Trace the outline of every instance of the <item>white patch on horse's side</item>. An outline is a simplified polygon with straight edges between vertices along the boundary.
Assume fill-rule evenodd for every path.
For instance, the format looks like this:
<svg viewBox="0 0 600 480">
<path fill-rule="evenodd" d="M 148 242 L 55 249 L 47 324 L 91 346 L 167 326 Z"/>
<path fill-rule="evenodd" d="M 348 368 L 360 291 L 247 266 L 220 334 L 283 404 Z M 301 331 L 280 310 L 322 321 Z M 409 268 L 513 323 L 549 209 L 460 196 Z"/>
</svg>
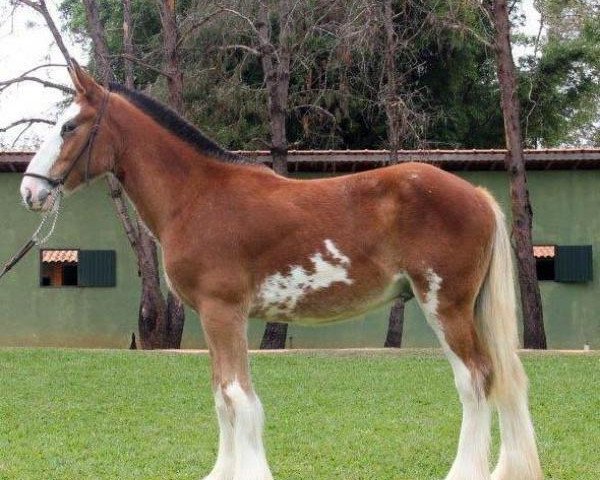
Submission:
<svg viewBox="0 0 600 480">
<path fill-rule="evenodd" d="M 351 260 L 345 255 L 341 253 L 332 240 L 326 239 L 324 243 L 327 250 L 335 259 L 339 260 L 342 264 L 349 265 Z"/>
<path fill-rule="evenodd" d="M 62 146 L 63 140 L 60 133 L 63 125 L 68 121 L 72 119 L 78 115 L 81 109 L 77 103 L 73 102 L 63 113 L 52 128 L 37 152 L 28 165 L 27 172 L 47 176 L 52 167 L 58 158 Z"/>
<path fill-rule="evenodd" d="M 276 273 L 266 278 L 261 285 L 258 292 L 258 303 L 265 311 L 268 316 L 291 315 L 299 302 L 306 294 L 327 288 L 335 283 L 353 284 L 353 280 L 348 277 L 348 270 L 351 262 L 349 258 L 340 251 L 331 239 L 326 239 L 324 242 L 326 253 L 317 252 L 309 257 L 313 265 L 312 273 L 301 266 L 291 266 L 288 274 Z"/>
<path fill-rule="evenodd" d="M 233 480 L 273 480 L 266 458 L 262 437 L 264 415 L 261 403 L 255 394 L 246 392 L 236 380 L 226 386 L 223 393 L 229 403 L 232 410 L 234 456 Z"/>
</svg>

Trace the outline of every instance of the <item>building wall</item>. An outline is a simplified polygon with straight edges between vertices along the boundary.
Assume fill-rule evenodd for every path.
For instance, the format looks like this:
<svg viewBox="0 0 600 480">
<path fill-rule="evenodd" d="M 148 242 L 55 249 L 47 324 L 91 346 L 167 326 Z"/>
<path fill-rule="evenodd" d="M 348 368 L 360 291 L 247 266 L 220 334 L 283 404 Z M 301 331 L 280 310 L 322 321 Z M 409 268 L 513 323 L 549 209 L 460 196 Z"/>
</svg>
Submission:
<svg viewBox="0 0 600 480">
<path fill-rule="evenodd" d="M 131 333 L 136 331 L 139 290 L 135 257 L 126 240 L 103 181 L 100 181 L 66 199 L 55 233 L 47 248 L 114 249 L 117 253 L 117 288 L 39 288 L 39 257 L 34 251 L 0 281 L 0 346 L 31 346 L 128 347 Z M 561 284 L 550 282 L 541 282 L 548 343 L 551 348 L 581 348 L 586 341 L 594 348 L 600 348 L 600 322 L 597 308 L 600 304 L 599 264 L 600 254 L 600 171 L 534 171 L 529 174 L 530 190 L 535 213 L 534 222 L 534 242 L 563 245 L 593 244 L 595 281 L 587 284 Z M 291 326 L 289 331 L 291 347 L 333 347 L 382 346 L 385 337 L 388 308 L 370 312 L 351 321 L 320 327 Z M 2 173 L 0 179 L 0 262 L 8 259 L 36 228 L 40 216 L 26 211 L 20 204 L 18 190 L 20 174 Z M 436 341 L 412 300 L 407 306 L 404 339 L 404 346 L 434 346 Z M 495 194 L 506 211 L 508 187 L 505 172 L 462 172 L 461 176 L 474 183 L 485 186 Z M 196 314 L 188 311 L 184 336 L 184 347 L 201 348 L 205 346 Z M 264 327 L 262 322 L 252 320 L 250 330 L 251 346 L 257 347 Z"/>
</svg>

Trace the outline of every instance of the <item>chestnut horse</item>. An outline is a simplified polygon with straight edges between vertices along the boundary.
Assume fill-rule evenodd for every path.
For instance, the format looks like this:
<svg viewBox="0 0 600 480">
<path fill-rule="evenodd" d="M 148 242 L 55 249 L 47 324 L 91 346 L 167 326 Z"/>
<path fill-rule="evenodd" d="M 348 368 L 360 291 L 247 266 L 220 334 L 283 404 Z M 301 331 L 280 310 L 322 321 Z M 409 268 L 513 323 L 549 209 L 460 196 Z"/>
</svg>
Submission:
<svg viewBox="0 0 600 480">
<path fill-rule="evenodd" d="M 107 173 L 117 176 L 145 224 L 160 243 L 170 288 L 199 314 L 212 360 L 212 383 L 220 431 L 217 461 L 207 480 L 272 480 L 262 441 L 263 410 L 250 379 L 247 348 L 247 318 L 253 316 L 275 321 L 321 324 L 352 316 L 396 299 L 407 288 L 412 289 L 451 364 L 463 411 L 458 451 L 447 480 L 540 480 L 542 476 L 527 398 L 527 379 L 516 352 L 518 339 L 510 244 L 502 211 L 488 193 L 451 174 L 425 164 L 411 163 L 335 178 L 301 181 L 278 176 L 266 167 L 248 164 L 221 148 L 172 111 L 144 95 L 114 84 L 106 91 L 75 63 L 70 70 L 76 93 L 75 100 L 30 163 L 21 186 L 22 197 L 32 210 L 48 209 L 49 192 L 57 186 L 70 192 L 90 179 Z M 499 411 L 502 441 L 499 462 L 492 475 L 488 461 L 492 404 Z"/>
</svg>

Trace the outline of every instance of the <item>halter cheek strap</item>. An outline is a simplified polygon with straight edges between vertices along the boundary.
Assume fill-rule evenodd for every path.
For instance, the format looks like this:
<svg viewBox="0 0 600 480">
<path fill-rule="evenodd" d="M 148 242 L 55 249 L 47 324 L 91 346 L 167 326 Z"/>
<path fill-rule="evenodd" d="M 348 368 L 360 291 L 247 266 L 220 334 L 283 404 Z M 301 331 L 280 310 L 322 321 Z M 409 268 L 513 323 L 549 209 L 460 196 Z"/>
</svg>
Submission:
<svg viewBox="0 0 600 480">
<path fill-rule="evenodd" d="M 107 90 L 105 94 L 100 108 L 95 118 L 94 123 L 90 131 L 86 141 L 79 150 L 71 163 L 62 176 L 57 179 L 53 179 L 43 175 L 35 173 L 25 172 L 23 175 L 43 180 L 49 183 L 54 188 L 64 185 L 67 179 L 74 169 L 81 157 L 87 152 L 87 157 L 85 165 L 85 179 L 86 183 L 89 183 L 89 167 L 91 159 L 91 155 L 95 140 L 100 127 L 100 123 L 107 107 L 110 92 Z"/>
</svg>

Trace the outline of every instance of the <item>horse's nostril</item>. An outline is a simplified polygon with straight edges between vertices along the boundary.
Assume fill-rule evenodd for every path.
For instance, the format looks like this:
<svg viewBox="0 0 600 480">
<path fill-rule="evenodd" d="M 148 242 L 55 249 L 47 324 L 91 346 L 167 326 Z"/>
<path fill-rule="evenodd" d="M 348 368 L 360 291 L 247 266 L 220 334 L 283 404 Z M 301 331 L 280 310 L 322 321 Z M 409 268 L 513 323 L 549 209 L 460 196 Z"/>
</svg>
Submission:
<svg viewBox="0 0 600 480">
<path fill-rule="evenodd" d="M 26 189 L 25 200 L 28 206 L 31 206 L 32 204 L 32 193 L 30 189 Z"/>
<path fill-rule="evenodd" d="M 46 199 L 50 193 L 47 189 L 43 189 L 39 192 L 38 199 L 39 203 L 43 203 Z"/>
</svg>

